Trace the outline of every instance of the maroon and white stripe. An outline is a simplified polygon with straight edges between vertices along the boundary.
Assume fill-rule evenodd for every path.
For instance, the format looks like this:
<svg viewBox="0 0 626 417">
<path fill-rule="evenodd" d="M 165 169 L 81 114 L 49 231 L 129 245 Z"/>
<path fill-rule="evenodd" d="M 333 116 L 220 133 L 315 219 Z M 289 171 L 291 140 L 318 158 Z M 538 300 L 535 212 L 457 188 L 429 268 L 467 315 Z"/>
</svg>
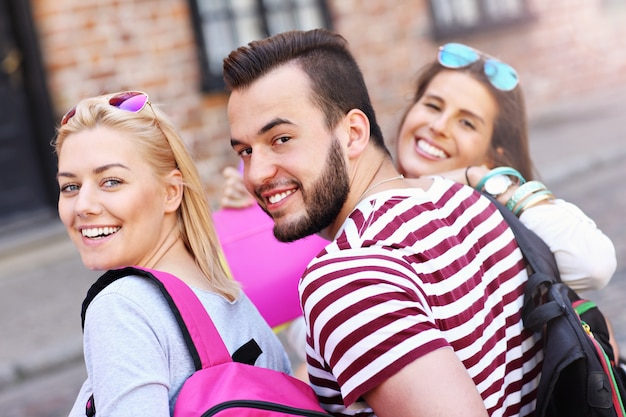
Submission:
<svg viewBox="0 0 626 417">
<path fill-rule="evenodd" d="M 523 300 L 523 289 L 527 276 L 523 259 L 512 234 L 496 208 L 472 189 L 438 177 L 428 192 L 417 190 L 392 190 L 380 193 L 360 204 L 345 223 L 336 240 L 310 264 L 300 284 L 300 293 L 308 325 L 308 351 L 312 385 L 329 411 L 351 415 L 368 415 L 368 409 L 358 402 L 363 394 L 414 360 L 433 350 L 449 346 L 453 348 L 475 382 L 491 416 L 513 416 L 530 414 L 534 408 L 534 394 L 540 373 L 541 351 L 535 336 L 523 329 L 520 312 Z M 347 411 L 342 403 L 352 405 Z"/>
</svg>

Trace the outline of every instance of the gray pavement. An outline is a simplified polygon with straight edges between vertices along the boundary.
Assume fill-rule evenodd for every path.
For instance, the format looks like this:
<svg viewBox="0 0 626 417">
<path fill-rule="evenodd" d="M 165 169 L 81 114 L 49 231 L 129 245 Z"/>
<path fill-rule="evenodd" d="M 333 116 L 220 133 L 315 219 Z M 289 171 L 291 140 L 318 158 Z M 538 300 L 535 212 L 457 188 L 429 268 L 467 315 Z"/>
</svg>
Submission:
<svg viewBox="0 0 626 417">
<path fill-rule="evenodd" d="M 58 220 L 52 219 L 0 236 L 0 407 L 2 416 L 29 417 L 59 416 L 67 413 L 84 374 L 81 349 L 80 306 L 86 291 L 99 274 L 85 269 Z M 580 206 L 615 243 L 618 255 L 618 269 L 607 288 L 588 294 L 612 320 L 622 351 L 626 353 L 626 312 L 622 306 L 626 297 L 626 152 L 622 115 L 626 110 L 626 88 L 578 102 L 568 103 L 531 120 L 531 151 L 542 178 L 557 195 Z M 63 399 L 56 398 L 56 412 L 29 397 L 29 389 L 34 397 L 42 395 L 38 380 L 44 377 L 50 379 L 49 387 L 63 388 Z M 17 409 L 27 396 L 29 411 Z M 67 374 L 72 376 L 69 383 L 60 377 Z M 12 401 L 13 409 L 2 406 Z"/>
</svg>

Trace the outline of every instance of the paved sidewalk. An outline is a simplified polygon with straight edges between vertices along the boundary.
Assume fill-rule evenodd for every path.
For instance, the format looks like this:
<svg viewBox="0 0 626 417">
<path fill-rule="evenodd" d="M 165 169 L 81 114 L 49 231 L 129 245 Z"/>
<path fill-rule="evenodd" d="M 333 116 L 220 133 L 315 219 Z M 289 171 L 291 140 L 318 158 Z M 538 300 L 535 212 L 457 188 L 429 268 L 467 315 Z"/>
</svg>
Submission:
<svg viewBox="0 0 626 417">
<path fill-rule="evenodd" d="M 54 219 L 16 234 L 0 237 L 0 391 L 23 379 L 82 360 L 80 318 L 80 306 L 86 291 L 100 273 L 86 270 L 58 220 Z M 607 289 L 591 294 L 613 321 L 621 345 L 626 353 L 626 313 L 623 308 L 623 301 L 626 296 L 626 188 L 624 179 L 626 172 L 626 143 L 623 132 L 623 115 L 626 111 L 626 94 L 615 93 L 563 106 L 531 122 L 531 150 L 542 178 L 556 194 L 581 206 L 615 242 L 618 253 L 618 271 Z"/>
<path fill-rule="evenodd" d="M 59 222 L 55 221 L 10 240 L 18 240 L 12 250 L 4 249 L 0 256 L 0 391 L 11 384 L 82 358 L 82 336 L 80 326 L 80 304 L 89 286 L 98 274 L 84 268 L 76 251 Z"/>
</svg>

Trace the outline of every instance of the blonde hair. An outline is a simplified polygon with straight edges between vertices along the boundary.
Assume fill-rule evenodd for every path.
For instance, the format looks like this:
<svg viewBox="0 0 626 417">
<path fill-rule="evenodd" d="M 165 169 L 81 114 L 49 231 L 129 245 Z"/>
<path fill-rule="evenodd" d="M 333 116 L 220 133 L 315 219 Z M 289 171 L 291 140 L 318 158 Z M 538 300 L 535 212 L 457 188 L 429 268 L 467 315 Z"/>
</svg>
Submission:
<svg viewBox="0 0 626 417">
<path fill-rule="evenodd" d="M 147 162 L 152 166 L 159 177 L 164 177 L 174 169 L 178 169 L 182 175 L 184 183 L 183 198 L 177 212 L 177 221 L 182 240 L 198 266 L 211 283 L 216 292 L 231 300 L 237 299 L 240 289 L 238 283 L 230 277 L 225 269 L 223 255 L 213 223 L 208 203 L 197 168 L 180 135 L 167 115 L 149 102 L 141 111 L 136 112 L 121 110 L 109 104 L 108 99 L 114 94 L 110 94 L 82 100 L 76 107 L 76 112 L 66 123 L 57 129 L 57 135 L 52 144 L 58 156 L 65 140 L 70 135 L 84 130 L 102 126 L 126 133 L 135 138 Z"/>
</svg>

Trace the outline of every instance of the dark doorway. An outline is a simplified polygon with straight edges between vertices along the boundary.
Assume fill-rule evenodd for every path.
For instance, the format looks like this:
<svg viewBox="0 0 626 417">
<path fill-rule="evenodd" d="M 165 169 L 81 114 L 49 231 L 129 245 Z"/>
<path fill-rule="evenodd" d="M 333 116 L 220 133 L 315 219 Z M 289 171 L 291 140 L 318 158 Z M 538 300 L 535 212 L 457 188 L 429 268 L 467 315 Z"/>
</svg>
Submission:
<svg viewBox="0 0 626 417">
<path fill-rule="evenodd" d="M 38 44 L 33 25 L 29 1 L 19 0 L 0 0 L 0 191 L 0 231 L 54 216 L 54 207 L 56 203 L 56 186 L 54 180 L 55 163 L 50 144 L 54 134 L 54 125 Z"/>
</svg>

